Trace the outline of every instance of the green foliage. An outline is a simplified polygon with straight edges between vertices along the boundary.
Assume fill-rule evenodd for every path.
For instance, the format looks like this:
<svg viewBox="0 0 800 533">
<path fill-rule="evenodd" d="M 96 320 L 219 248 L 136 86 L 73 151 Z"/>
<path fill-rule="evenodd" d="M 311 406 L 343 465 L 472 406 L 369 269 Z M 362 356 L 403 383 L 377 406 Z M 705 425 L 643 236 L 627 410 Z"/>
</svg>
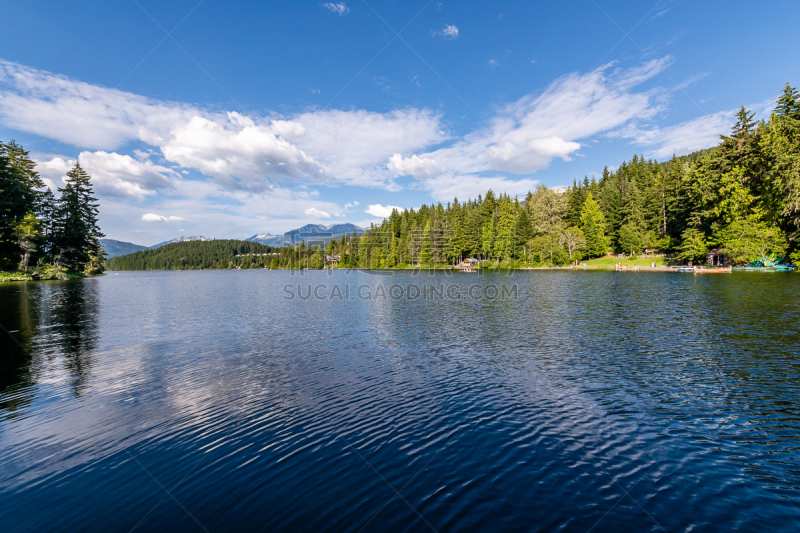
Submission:
<svg viewBox="0 0 800 533">
<path fill-rule="evenodd" d="M 581 229 L 575 226 L 564 229 L 561 233 L 562 242 L 567 252 L 569 260 L 579 260 L 583 258 L 583 253 L 587 247 L 585 236 Z"/>
<path fill-rule="evenodd" d="M 589 192 L 583 207 L 580 220 L 581 224 L 581 229 L 585 238 L 587 255 L 591 257 L 599 257 L 606 254 L 608 247 L 608 241 L 605 232 L 605 218 L 598 203 L 594 200 L 593 195 Z"/>
<path fill-rule="evenodd" d="M 35 189 L 44 185 L 34 169 L 34 163 L 29 157 L 27 152 L 13 141 L 7 144 L 0 143 L 0 267 L 15 267 L 20 263 L 21 253 L 18 236 L 15 234 L 18 226 L 28 214 L 35 211 L 39 194 Z"/>
<path fill-rule="evenodd" d="M 704 233 L 695 228 L 688 228 L 683 233 L 681 239 L 681 244 L 678 249 L 679 253 L 677 257 L 680 259 L 690 261 L 698 261 L 705 260 L 707 254 L 709 250 L 709 246 Z"/>
<path fill-rule="evenodd" d="M 98 240 L 104 236 L 98 226 L 98 203 L 94 197 L 89 175 L 76 163 L 75 167 L 67 172 L 66 186 L 58 189 L 61 194 L 57 210 L 58 226 L 54 235 L 53 247 L 57 257 L 56 262 L 73 271 L 96 270 L 92 263 L 101 263 L 102 250 Z"/>
<path fill-rule="evenodd" d="M 14 235 L 18 245 L 22 252 L 22 259 L 20 263 L 20 270 L 27 271 L 30 254 L 36 249 L 35 240 L 41 233 L 41 223 L 33 213 L 27 213 L 23 219 L 14 227 Z"/>
<path fill-rule="evenodd" d="M 514 250 L 514 245 L 515 209 L 515 205 L 507 195 L 503 195 L 499 203 L 496 236 L 493 251 L 493 257 L 503 260 L 511 257 Z"/>
<path fill-rule="evenodd" d="M 738 263 L 750 263 L 758 259 L 774 254 L 780 257 L 784 257 L 787 247 L 787 240 L 784 234 L 776 227 L 760 220 L 754 215 L 742 220 L 737 220 L 725 226 L 721 226 L 715 234 L 716 241 L 725 249 L 727 254 L 732 261 Z"/>
<path fill-rule="evenodd" d="M 34 279 L 64 279 L 60 274 L 49 273 L 41 275 L 42 264 L 62 265 L 69 273 L 100 274 L 103 270 L 104 256 L 98 240 L 103 236 L 97 224 L 98 205 L 93 193 L 89 176 L 77 165 L 67 173 L 67 181 L 58 199 L 48 188 L 43 192 L 37 190 L 45 187 L 35 170 L 35 163 L 21 146 L 12 141 L 6 144 L 0 143 L 0 268 L 19 268 L 23 271 L 30 271 Z M 36 269 L 30 270 L 31 265 L 37 265 Z"/>
</svg>

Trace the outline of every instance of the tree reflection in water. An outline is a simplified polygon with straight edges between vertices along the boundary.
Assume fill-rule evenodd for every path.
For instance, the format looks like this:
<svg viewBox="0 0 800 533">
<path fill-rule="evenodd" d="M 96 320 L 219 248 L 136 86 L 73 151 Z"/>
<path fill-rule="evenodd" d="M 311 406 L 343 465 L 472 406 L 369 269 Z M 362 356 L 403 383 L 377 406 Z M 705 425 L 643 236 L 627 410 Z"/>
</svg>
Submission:
<svg viewBox="0 0 800 533">
<path fill-rule="evenodd" d="M 38 383 L 44 378 L 66 371 L 72 394 L 80 397 L 88 387 L 94 351 L 96 347 L 98 331 L 98 303 L 97 284 L 90 280 L 82 281 L 10 283 L 0 285 L 0 344 L 3 354 L 0 358 L 0 407 L 8 417 L 20 416 L 35 398 Z"/>
</svg>

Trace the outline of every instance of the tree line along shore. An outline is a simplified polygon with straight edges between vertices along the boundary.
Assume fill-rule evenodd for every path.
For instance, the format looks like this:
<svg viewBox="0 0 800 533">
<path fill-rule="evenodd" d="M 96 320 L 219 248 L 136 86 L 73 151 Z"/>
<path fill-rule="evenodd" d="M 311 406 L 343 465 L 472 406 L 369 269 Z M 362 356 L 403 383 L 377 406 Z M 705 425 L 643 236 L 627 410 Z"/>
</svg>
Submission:
<svg viewBox="0 0 800 533">
<path fill-rule="evenodd" d="M 522 199 L 491 191 L 465 202 L 458 201 L 395 212 L 362 235 L 354 234 L 329 243 L 302 242 L 280 248 L 260 247 L 235 241 L 216 241 L 230 244 L 183 243 L 111 259 L 108 266 L 115 270 L 226 268 L 368 268 L 372 269 L 448 267 L 470 257 L 479 260 L 484 267 L 504 268 L 565 266 L 580 261 L 604 267 L 609 252 L 639 258 L 645 250 L 677 260 L 704 263 L 710 251 L 734 264 L 746 264 L 767 257 L 800 263 L 800 94 L 787 83 L 770 118 L 756 122 L 753 113 L 742 107 L 732 130 L 713 148 L 661 162 L 635 156 L 614 170 L 605 167 L 601 177 L 575 182 L 562 193 L 541 185 Z"/>
<path fill-rule="evenodd" d="M 77 164 L 66 175 L 64 188 L 58 188 L 58 198 L 45 185 L 35 169 L 35 163 L 24 148 L 12 140 L 9 144 L 0 142 L 0 281 L 9 281 L 39 279 L 70 279 L 103 273 L 104 254 L 99 241 L 103 236 L 98 225 L 98 200 L 94 196 L 90 176 Z"/>
<path fill-rule="evenodd" d="M 277 248 L 246 241 L 226 240 L 176 243 L 107 260 L 108 269 L 135 270 L 260 268 L 281 269 L 318 268 L 443 268 L 471 257 L 492 268 L 555 267 L 605 258 L 611 252 L 639 258 L 646 250 L 681 261 L 704 263 L 710 252 L 732 264 L 746 264 L 765 258 L 800 262 L 800 96 L 788 82 L 769 118 L 755 122 L 753 113 L 742 107 L 732 130 L 716 147 L 659 163 L 636 155 L 613 170 L 606 167 L 599 178 L 586 178 L 559 192 L 541 185 L 521 199 L 490 191 L 473 199 L 392 212 L 390 216 L 361 235 L 355 233 L 327 243 L 303 242 Z M 102 272 L 104 261 L 98 239 L 102 236 L 97 225 L 97 203 L 92 194 L 89 176 L 77 165 L 69 174 L 59 198 L 45 191 L 26 152 L 14 143 L 0 145 L 0 188 L 3 192 L 0 234 L 0 266 L 29 273 L 33 264 L 44 273 L 48 267 L 78 274 Z"/>
</svg>

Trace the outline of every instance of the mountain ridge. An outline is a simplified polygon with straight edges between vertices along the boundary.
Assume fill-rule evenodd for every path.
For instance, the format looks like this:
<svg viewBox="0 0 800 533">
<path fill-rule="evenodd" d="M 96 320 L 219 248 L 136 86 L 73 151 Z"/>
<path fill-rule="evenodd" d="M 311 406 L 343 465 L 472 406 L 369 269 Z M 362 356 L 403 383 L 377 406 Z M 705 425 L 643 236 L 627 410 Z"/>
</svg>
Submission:
<svg viewBox="0 0 800 533">
<path fill-rule="evenodd" d="M 328 225 L 318 224 L 309 224 L 290 230 L 283 234 L 259 233 L 240 240 L 276 247 L 299 242 L 303 240 L 307 242 L 322 243 L 326 244 L 332 240 L 339 239 L 343 234 L 350 235 L 355 231 L 359 236 L 367 230 L 351 223 L 333 223 Z M 199 235 L 193 236 L 184 236 L 161 242 L 149 247 L 112 239 L 101 239 L 100 241 L 107 253 L 109 258 L 124 255 L 138 251 L 158 248 L 165 245 L 179 242 L 208 241 L 216 240 Z"/>
</svg>

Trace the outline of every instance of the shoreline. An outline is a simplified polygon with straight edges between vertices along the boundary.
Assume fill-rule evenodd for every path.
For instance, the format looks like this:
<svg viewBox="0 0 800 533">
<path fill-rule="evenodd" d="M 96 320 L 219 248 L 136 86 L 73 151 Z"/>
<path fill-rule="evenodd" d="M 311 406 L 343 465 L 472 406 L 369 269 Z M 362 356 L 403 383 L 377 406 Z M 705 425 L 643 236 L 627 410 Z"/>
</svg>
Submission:
<svg viewBox="0 0 800 533">
<path fill-rule="evenodd" d="M 683 266 L 659 266 L 655 267 L 641 266 L 637 268 L 629 267 L 622 269 L 618 269 L 612 266 L 550 266 L 547 267 L 486 268 L 465 272 L 453 267 L 433 268 L 361 268 L 305 269 L 271 269 L 267 268 L 245 269 L 217 269 L 213 268 L 201 269 L 174 269 L 108 270 L 104 274 L 124 272 L 178 272 L 201 271 L 274 271 L 307 272 L 343 271 L 352 270 L 356 271 L 387 272 L 422 271 L 431 272 L 451 272 L 460 274 L 479 273 L 486 273 L 520 271 L 608 271 L 624 273 L 633 272 L 652 272 L 693 273 L 677 269 L 682 268 L 692 268 Z M 734 267 L 733 272 L 798 272 L 798 270 L 780 270 L 750 269 L 742 267 Z M 730 271 L 708 267 L 698 267 L 710 273 L 731 273 Z M 82 276 L 68 279 L 80 279 L 94 276 Z M 31 280 L 0 280 L 1 281 L 33 281 Z"/>
</svg>

